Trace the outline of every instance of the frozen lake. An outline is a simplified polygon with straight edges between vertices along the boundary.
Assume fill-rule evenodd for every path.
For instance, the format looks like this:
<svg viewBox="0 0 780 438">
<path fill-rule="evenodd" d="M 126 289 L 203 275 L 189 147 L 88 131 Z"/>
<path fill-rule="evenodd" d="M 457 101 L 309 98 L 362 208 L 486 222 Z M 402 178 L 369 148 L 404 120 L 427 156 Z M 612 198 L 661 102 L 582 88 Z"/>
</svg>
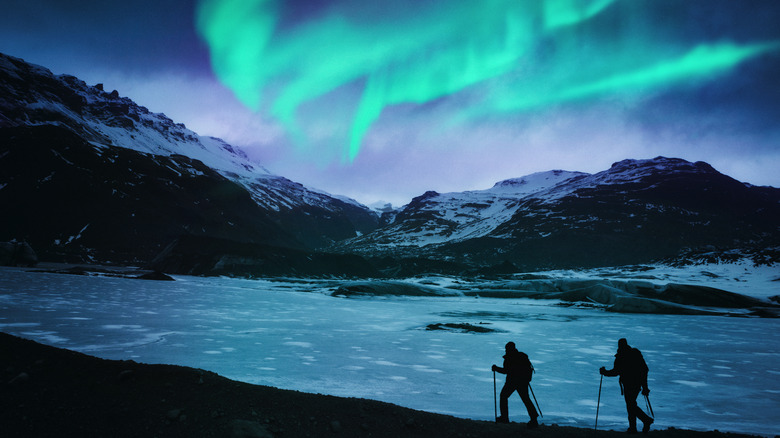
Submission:
<svg viewBox="0 0 780 438">
<path fill-rule="evenodd" d="M 754 433 L 774 436 L 780 429 L 780 320 L 713 316 L 631 315 L 608 313 L 600 309 L 557 306 L 555 301 L 453 297 L 406 297 L 340 298 L 328 295 L 340 283 L 333 281 L 277 281 L 182 277 L 170 282 L 29 272 L 14 268 L 0 268 L 0 331 L 109 359 L 132 359 L 139 362 L 176 364 L 206 369 L 236 380 L 308 392 L 376 399 L 412 408 L 487 421 L 494 416 L 492 363 L 500 364 L 504 344 L 510 340 L 531 357 L 537 371 L 531 383 L 543 413 L 542 423 L 594 427 L 601 366 L 610 368 L 620 336 L 642 351 L 650 368 L 650 397 L 656 416 L 655 428 L 669 427 Z M 625 407 L 616 378 L 604 378 L 598 428 L 624 430 L 627 426 Z M 464 333 L 424 330 L 433 323 L 469 323 L 503 331 L 499 333 Z M 510 399 L 510 419 L 519 423 L 528 419 L 518 395 Z M 498 375 L 498 390 L 504 376 Z"/>
</svg>

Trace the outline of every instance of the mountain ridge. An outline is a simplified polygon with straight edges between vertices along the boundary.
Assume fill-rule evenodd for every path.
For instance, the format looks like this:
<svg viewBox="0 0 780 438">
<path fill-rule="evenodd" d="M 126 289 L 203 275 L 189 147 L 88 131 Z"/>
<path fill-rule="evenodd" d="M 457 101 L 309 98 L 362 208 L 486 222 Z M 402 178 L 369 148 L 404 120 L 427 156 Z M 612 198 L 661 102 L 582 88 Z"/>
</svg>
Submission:
<svg viewBox="0 0 780 438">
<path fill-rule="evenodd" d="M 246 186 L 262 207 L 281 208 L 299 205 L 294 199 L 273 197 L 271 192 L 254 192 L 252 185 L 254 178 L 264 182 L 277 180 L 289 185 L 290 180 L 273 174 L 263 167 L 250 161 L 244 151 L 216 137 L 202 136 L 186 128 L 184 124 L 176 123 L 162 113 L 154 113 L 126 97 L 121 97 L 117 91 L 106 92 L 101 84 L 92 87 L 72 75 L 55 75 L 44 67 L 26 63 L 21 59 L 0 54 L 0 69 L 3 73 L 4 92 L 15 100 L 1 99 L 0 106 L 3 116 L 0 120 L 0 127 L 9 126 L 48 124 L 62 124 L 98 146 L 111 145 L 158 155 L 181 154 L 201 161 L 228 177 Z M 332 197 L 324 191 L 298 187 L 311 199 L 318 200 L 323 196 Z M 339 197 L 340 201 L 362 206 L 358 202 L 345 197 Z"/>
<path fill-rule="evenodd" d="M 2 219 L 0 241 L 27 241 L 45 257 L 146 264 L 166 250 L 170 257 L 184 259 L 170 244 L 188 236 L 200 242 L 236 242 L 215 244 L 214 252 L 241 248 L 240 254 L 204 254 L 204 260 L 238 260 L 244 268 L 269 256 L 270 247 L 295 249 L 295 260 L 304 260 L 306 251 L 357 254 L 372 260 L 377 271 L 413 274 L 425 271 L 458 273 L 497 265 L 497 271 L 617 265 L 698 258 L 705 254 L 745 254 L 769 264 L 780 260 L 780 189 L 742 183 L 703 163 L 663 157 L 623 160 L 596 174 L 557 169 L 499 181 L 489 189 L 446 193 L 427 191 L 399 209 L 374 210 L 344 196 L 334 196 L 274 174 L 249 160 L 240 149 L 213 137 L 201 136 L 161 114 L 153 113 L 115 91 L 109 92 L 68 75 L 54 76 L 49 70 L 0 53 L 0 142 L 5 146 L 0 158 L 0 203 L 14 207 Z M 212 272 L 214 267 L 200 266 L 197 272 Z M 162 266 L 171 266 L 170 260 L 156 260 Z M 257 245 L 251 251 L 241 244 Z"/>
<path fill-rule="evenodd" d="M 336 197 L 276 175 L 249 160 L 243 151 L 219 139 L 199 135 L 162 114 L 154 113 L 114 91 L 106 92 L 101 85 L 91 86 L 70 75 L 54 75 L 47 69 L 0 53 L 0 138 L 5 146 L 2 160 L 3 177 L 0 201 L 27 208 L 14 208 L 15 217 L 5 219 L 5 230 L 0 240 L 33 240 L 38 251 L 51 254 L 62 252 L 63 243 L 83 239 L 117 243 L 119 230 L 95 236 L 95 224 L 78 233 L 89 221 L 81 220 L 81 225 L 60 226 L 56 221 L 49 226 L 57 232 L 46 234 L 38 217 L 78 216 L 80 209 L 104 216 L 99 222 L 125 224 L 128 234 L 137 234 L 143 259 L 147 260 L 183 232 L 207 235 L 213 231 L 217 237 L 298 248 L 315 248 L 376 228 L 378 215 L 366 207 L 345 197 Z M 148 242 L 134 225 L 117 218 L 136 214 L 125 206 L 113 205 L 114 210 L 94 210 L 85 196 L 76 196 L 74 192 L 93 193 L 105 189 L 113 194 L 122 193 L 133 199 L 138 198 L 137 187 L 129 183 L 135 176 L 124 172 L 127 166 L 116 162 L 119 158 L 144 164 L 145 183 L 161 184 L 162 191 L 178 186 L 177 194 L 170 193 L 168 206 L 154 201 L 154 190 L 144 191 L 144 199 L 162 211 L 161 218 L 177 216 L 182 223 L 161 224 L 169 230 L 154 237 L 165 241 Z M 237 184 L 229 192 L 244 191 L 257 208 L 243 201 L 232 207 L 226 198 L 218 202 L 221 207 L 206 220 L 193 198 L 209 198 L 207 179 L 215 187 Z M 114 166 L 124 181 L 105 174 L 99 181 L 93 178 L 93 170 L 63 157 L 73 153 L 99 167 Z M 221 216 L 238 217 L 248 215 L 256 217 L 241 222 L 229 221 L 231 227 L 244 229 L 245 237 L 239 232 L 216 232 L 213 228 L 223 228 Z M 37 190 L 42 184 L 71 185 L 72 192 Z M 131 249 L 122 259 L 128 263 L 138 258 Z M 76 201 L 64 207 L 54 195 Z M 186 205 L 176 199 L 191 199 L 190 205 Z M 72 181 L 61 179 L 63 175 L 75 176 Z M 35 203 L 23 202 L 23 198 L 34 199 Z M 87 254 L 90 248 L 84 247 L 78 250 Z M 29 180 L 29 175 L 38 175 L 34 182 Z M 204 228 L 204 220 L 214 225 Z M 198 190 L 191 185 L 198 179 Z"/>
<path fill-rule="evenodd" d="M 609 169 L 593 174 L 555 170 L 498 182 L 489 190 L 443 194 L 427 192 L 398 211 L 393 222 L 371 233 L 336 243 L 338 249 L 366 254 L 399 256 L 436 257 L 463 263 L 500 264 L 506 262 L 528 269 L 641 263 L 690 257 L 703 252 L 731 252 L 741 250 L 762 260 L 777 260 L 780 213 L 780 189 L 743 183 L 719 172 L 705 162 L 691 162 L 677 158 L 658 157 L 651 159 L 627 159 L 614 163 Z M 528 180 L 547 178 L 547 184 L 529 184 Z M 509 190 L 509 195 L 496 193 L 497 188 Z M 493 214 L 497 204 L 501 207 L 500 214 Z M 515 190 L 527 186 L 526 192 Z"/>
</svg>

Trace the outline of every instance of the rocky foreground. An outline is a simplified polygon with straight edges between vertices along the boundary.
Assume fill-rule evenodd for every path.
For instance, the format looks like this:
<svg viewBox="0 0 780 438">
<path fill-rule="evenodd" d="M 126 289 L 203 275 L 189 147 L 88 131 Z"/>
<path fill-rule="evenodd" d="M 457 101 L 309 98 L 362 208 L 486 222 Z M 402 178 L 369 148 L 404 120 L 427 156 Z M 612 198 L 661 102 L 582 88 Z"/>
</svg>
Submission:
<svg viewBox="0 0 780 438">
<path fill-rule="evenodd" d="M 378 401 L 311 394 L 237 382 L 203 370 L 171 365 L 150 365 L 127 361 L 105 360 L 0 333 L 0 428 L 3 437 L 325 437 L 515 437 L 597 437 L 624 436 L 624 432 L 604 431 L 547 425 L 529 431 L 524 424 L 498 424 L 418 411 Z M 668 429 L 651 431 L 648 435 L 656 437 L 738 437 L 747 435 Z"/>
</svg>

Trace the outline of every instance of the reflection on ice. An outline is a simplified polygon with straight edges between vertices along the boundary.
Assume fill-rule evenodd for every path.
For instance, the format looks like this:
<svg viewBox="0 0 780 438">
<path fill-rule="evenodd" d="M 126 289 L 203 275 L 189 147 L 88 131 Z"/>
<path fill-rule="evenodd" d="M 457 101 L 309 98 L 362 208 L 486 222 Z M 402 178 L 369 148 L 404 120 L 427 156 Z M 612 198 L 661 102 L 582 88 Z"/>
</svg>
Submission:
<svg viewBox="0 0 780 438">
<path fill-rule="evenodd" d="M 780 320 L 674 315 L 632 315 L 608 313 L 598 308 L 561 307 L 553 301 L 459 296 L 396 297 L 347 299 L 330 296 L 334 281 L 285 282 L 178 277 L 176 282 L 149 282 L 107 277 L 80 277 L 0 269 L 0 328 L 5 332 L 111 359 L 130 359 L 148 363 L 171 363 L 207 369 L 237 380 L 310 392 L 377 399 L 413 408 L 485 420 L 493 417 L 493 377 L 489 365 L 500 362 L 505 342 L 512 340 L 529 355 L 537 370 L 531 383 L 548 423 L 592 428 L 599 388 L 599 366 L 611 367 L 618 338 L 627 337 L 631 345 L 641 349 L 650 368 L 649 385 L 658 428 L 673 427 L 772 434 L 780 429 L 776 414 L 780 407 Z M 599 419 L 599 427 L 625 430 L 625 407 L 616 379 L 603 382 Z M 485 323 L 502 332 L 427 331 L 422 328 L 435 323 L 474 324 Z M 527 421 L 520 400 L 510 400 L 510 416 L 513 421 Z"/>
<path fill-rule="evenodd" d="M 55 345 L 65 343 L 69 341 L 69 339 L 56 335 L 57 332 L 47 331 L 24 331 L 20 333 L 20 336 L 38 340 L 40 342 Z M 8 332 L 13 332 L 9 330 Z"/>
<path fill-rule="evenodd" d="M 439 373 L 443 372 L 442 370 L 431 368 L 425 365 L 412 365 L 411 368 L 416 371 L 424 372 L 429 373 Z"/>
<path fill-rule="evenodd" d="M 289 342 L 284 342 L 284 345 L 295 346 L 305 348 L 312 348 L 312 344 L 308 342 L 301 342 L 287 341 Z"/>
<path fill-rule="evenodd" d="M 352 371 L 360 371 L 365 369 L 365 367 L 352 365 L 347 365 L 349 366 L 345 366 L 341 367 L 342 369 Z"/>
<path fill-rule="evenodd" d="M 574 350 L 580 353 L 598 356 L 613 356 L 615 353 L 614 349 L 607 346 L 595 346 L 588 348 L 578 348 Z"/>
<path fill-rule="evenodd" d="M 695 388 L 699 388 L 707 386 L 710 386 L 706 383 L 702 382 L 698 382 L 681 380 L 673 380 L 670 382 Z"/>
<path fill-rule="evenodd" d="M 10 331 L 12 330 L 5 330 L 8 328 L 9 329 L 14 328 L 35 327 L 40 326 L 40 324 L 38 323 L 30 322 L 28 323 L 8 323 L 6 324 L 0 323 L 0 328 L 4 331 L 12 332 Z"/>
<path fill-rule="evenodd" d="M 731 412 L 713 411 L 704 409 L 702 412 L 709 415 L 718 416 L 730 416 L 735 417 L 739 416 L 739 414 Z"/>
<path fill-rule="evenodd" d="M 583 406 L 595 408 L 597 407 L 598 402 L 597 400 L 587 399 L 582 399 L 584 400 L 578 400 L 574 403 L 580 406 Z"/>
</svg>

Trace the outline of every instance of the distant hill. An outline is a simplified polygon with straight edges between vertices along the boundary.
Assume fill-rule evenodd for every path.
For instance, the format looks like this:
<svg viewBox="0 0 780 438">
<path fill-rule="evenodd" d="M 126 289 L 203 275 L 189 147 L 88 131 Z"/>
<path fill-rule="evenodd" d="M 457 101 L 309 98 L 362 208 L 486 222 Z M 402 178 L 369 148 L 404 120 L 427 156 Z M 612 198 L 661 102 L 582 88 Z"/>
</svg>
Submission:
<svg viewBox="0 0 780 438">
<path fill-rule="evenodd" d="M 780 254 L 780 189 L 748 185 L 720 173 L 704 162 L 692 163 L 681 159 L 658 157 L 646 160 L 626 160 L 613 164 L 610 169 L 594 174 L 556 170 L 500 182 L 488 190 L 448 193 L 426 192 L 398 211 L 390 224 L 367 234 L 337 243 L 338 250 L 376 256 L 409 257 L 431 257 L 471 265 L 491 265 L 510 264 L 514 270 L 531 270 L 547 268 L 607 266 L 664 261 L 674 263 L 705 259 L 720 260 L 749 256 L 759 263 L 777 262 Z"/>
</svg>

